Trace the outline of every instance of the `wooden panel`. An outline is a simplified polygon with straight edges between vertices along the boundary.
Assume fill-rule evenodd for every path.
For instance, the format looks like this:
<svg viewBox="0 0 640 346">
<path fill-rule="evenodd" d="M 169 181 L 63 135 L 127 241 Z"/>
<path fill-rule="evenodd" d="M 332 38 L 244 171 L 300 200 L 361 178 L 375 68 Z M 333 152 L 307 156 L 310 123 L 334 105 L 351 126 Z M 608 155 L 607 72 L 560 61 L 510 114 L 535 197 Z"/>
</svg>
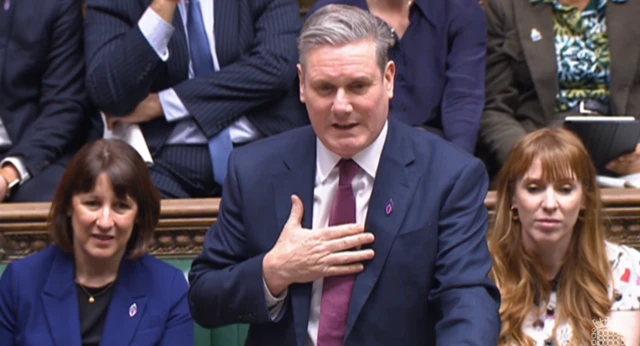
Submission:
<svg viewBox="0 0 640 346">
<path fill-rule="evenodd" d="M 208 229 L 217 219 L 219 203 L 219 198 L 204 199 L 162 200 L 161 217 L 150 250 L 152 254 L 162 258 L 192 258 L 201 252 L 205 234 Z M 49 211 L 49 203 L 11 203 L 9 204 L 0 204 L 0 263 L 5 263 L 23 257 L 47 246 L 50 242 L 47 230 L 47 215 Z"/>
<path fill-rule="evenodd" d="M 154 241 L 150 250 L 152 254 L 161 258 L 192 258 L 201 252 L 205 234 L 208 229 L 217 219 L 220 199 L 202 199 L 163 200 L 160 221 L 154 236 Z M 23 257 L 47 246 L 50 242 L 47 231 L 47 216 L 49 207 L 49 203 L 12 203 L 10 204 L 0 204 L 0 262 L 5 263 Z M 608 222 L 608 236 L 614 241 L 640 248 L 640 190 L 628 189 L 603 189 L 602 193 Z M 495 192 L 487 194 L 486 204 L 492 217 L 496 201 Z"/>
</svg>

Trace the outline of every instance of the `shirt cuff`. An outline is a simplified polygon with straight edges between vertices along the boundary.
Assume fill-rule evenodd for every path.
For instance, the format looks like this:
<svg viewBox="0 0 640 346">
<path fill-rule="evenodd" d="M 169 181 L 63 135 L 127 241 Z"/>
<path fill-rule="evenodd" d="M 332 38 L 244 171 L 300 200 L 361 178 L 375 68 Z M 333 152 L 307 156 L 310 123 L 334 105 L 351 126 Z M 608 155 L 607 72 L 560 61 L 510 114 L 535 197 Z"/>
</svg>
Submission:
<svg viewBox="0 0 640 346">
<path fill-rule="evenodd" d="M 276 297 L 272 295 L 267 287 L 267 286 L 265 281 L 263 277 L 263 283 L 265 298 L 267 305 L 269 316 L 272 320 L 276 320 L 281 312 L 285 302 L 285 297 L 286 299 L 288 292 L 287 288 L 280 296 Z"/>
<path fill-rule="evenodd" d="M 173 26 L 160 17 L 155 11 L 148 7 L 138 22 L 138 26 L 143 35 L 162 61 L 167 61 L 169 57 L 168 44 L 174 30 Z"/>
<path fill-rule="evenodd" d="M 184 119 L 190 116 L 188 111 L 174 90 L 171 87 L 170 89 L 166 89 L 158 93 L 159 98 L 165 118 L 169 122 L 173 122 Z"/>
<path fill-rule="evenodd" d="M 19 157 L 8 157 L 0 161 L 0 167 L 4 166 L 6 163 L 10 163 L 15 167 L 18 172 L 20 176 L 20 180 L 19 184 L 21 185 L 27 181 L 30 177 L 30 174 L 25 165 Z"/>
</svg>

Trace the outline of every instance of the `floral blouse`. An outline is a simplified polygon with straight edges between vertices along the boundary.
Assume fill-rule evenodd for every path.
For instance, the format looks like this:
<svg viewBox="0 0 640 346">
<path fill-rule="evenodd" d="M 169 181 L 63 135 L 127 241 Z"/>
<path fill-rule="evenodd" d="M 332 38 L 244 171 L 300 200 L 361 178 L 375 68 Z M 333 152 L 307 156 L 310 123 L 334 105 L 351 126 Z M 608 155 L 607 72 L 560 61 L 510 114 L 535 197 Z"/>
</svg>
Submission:
<svg viewBox="0 0 640 346">
<path fill-rule="evenodd" d="M 640 252 L 630 247 L 607 242 L 606 246 L 612 269 L 613 282 L 609 287 L 609 295 L 614 300 L 611 311 L 628 311 L 640 309 Z M 555 324 L 556 308 L 556 292 L 551 292 L 547 310 L 538 316 L 536 316 L 537 311 L 532 311 L 526 319 L 523 328 L 524 332 L 536 341 L 536 346 L 567 346 L 572 336 L 572 327 L 567 323 L 558 326 L 556 333 L 556 338 L 559 344 L 557 345 L 547 343 L 551 338 Z M 598 328 L 594 323 L 594 329 Z"/>
<path fill-rule="evenodd" d="M 554 26 L 555 44 L 559 86 L 556 101 L 555 112 L 560 113 L 566 111 L 576 106 L 581 100 L 590 99 L 598 100 L 605 105 L 609 104 L 610 60 L 608 37 L 606 28 L 605 13 L 607 1 L 623 3 L 627 0 L 591 0 L 587 7 L 581 11 L 575 7 L 563 5 L 557 0 L 530 0 L 534 3 L 547 3 L 552 5 L 554 10 Z"/>
</svg>

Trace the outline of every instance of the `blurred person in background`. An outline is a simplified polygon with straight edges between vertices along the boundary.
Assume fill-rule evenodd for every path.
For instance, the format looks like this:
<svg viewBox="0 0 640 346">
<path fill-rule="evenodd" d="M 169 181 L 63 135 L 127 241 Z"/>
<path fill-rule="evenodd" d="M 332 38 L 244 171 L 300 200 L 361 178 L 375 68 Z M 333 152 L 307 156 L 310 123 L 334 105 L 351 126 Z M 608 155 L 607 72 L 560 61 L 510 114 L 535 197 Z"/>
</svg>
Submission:
<svg viewBox="0 0 640 346">
<path fill-rule="evenodd" d="M 91 116 L 94 112 L 85 89 L 84 78 L 84 67 L 82 2 L 77 0 L 48 1 L 44 0 L 3 0 L 0 12 L 0 202 L 51 201 L 68 162 L 72 156 L 86 141 L 99 138 L 102 134 L 98 131 L 99 123 Z"/>
<path fill-rule="evenodd" d="M 152 178 L 164 198 L 191 198 L 220 196 L 226 173 L 229 154 L 234 148 L 308 123 L 308 118 L 298 95 L 295 64 L 297 60 L 296 41 L 301 25 L 300 10 L 296 0 L 192 0 L 188 1 L 166 0 L 88 0 L 85 24 L 86 79 L 88 92 L 100 110 L 106 114 L 107 123 L 139 124 L 153 159 L 150 170 Z"/>
<path fill-rule="evenodd" d="M 637 15 L 640 11 L 640 2 L 631 0 L 488 0 L 485 4 L 488 30 L 487 72 L 486 79 L 486 98 L 480 134 L 480 149 L 492 176 L 502 166 L 514 145 L 526 134 L 540 128 L 558 127 L 567 115 L 625 115 L 640 116 L 640 32 L 637 28 Z M 634 153 L 612 161 L 606 168 L 613 173 L 623 175 L 640 172 L 640 145 Z"/>
</svg>

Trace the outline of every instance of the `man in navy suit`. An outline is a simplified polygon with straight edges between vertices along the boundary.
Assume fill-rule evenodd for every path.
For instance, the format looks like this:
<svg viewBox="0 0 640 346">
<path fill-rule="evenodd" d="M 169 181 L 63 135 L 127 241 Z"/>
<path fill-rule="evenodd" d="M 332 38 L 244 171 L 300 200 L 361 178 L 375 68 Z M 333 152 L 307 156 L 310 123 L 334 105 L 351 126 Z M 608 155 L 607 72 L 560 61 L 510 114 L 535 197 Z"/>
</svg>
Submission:
<svg viewBox="0 0 640 346">
<path fill-rule="evenodd" d="M 405 346 L 496 345 L 500 329 L 499 292 L 488 276 L 492 264 L 486 241 L 487 213 L 484 202 L 489 182 L 482 162 L 436 136 L 388 118 L 389 100 L 393 95 L 394 63 L 388 60 L 387 52 L 392 40 L 388 26 L 380 19 L 357 7 L 330 5 L 320 9 L 306 21 L 299 39 L 300 63 L 298 67 L 301 100 L 306 103 L 312 125 L 242 147 L 232 153 L 218 220 L 207 233 L 202 254 L 194 260 L 190 273 L 189 305 L 195 322 L 210 328 L 233 323 L 250 323 L 247 345 L 274 346 L 400 345 Z"/>
<path fill-rule="evenodd" d="M 88 113 L 91 109 L 84 85 L 84 60 L 82 46 L 82 21 L 81 2 L 74 0 L 48 1 L 43 0 L 4 0 L 0 12 L 0 202 L 50 201 L 69 159 L 85 141 L 98 136 L 97 130 L 90 126 Z"/>
<path fill-rule="evenodd" d="M 297 59 L 296 40 L 300 27 L 299 7 L 295 0 L 189 0 L 89 0 L 85 27 L 85 44 L 87 64 L 87 85 L 91 98 L 106 115 L 108 125 L 117 122 L 140 125 L 154 161 L 151 170 L 153 180 L 165 198 L 206 197 L 219 194 L 226 172 L 228 157 L 233 147 L 309 123 L 297 93 L 295 63 Z"/>
</svg>

